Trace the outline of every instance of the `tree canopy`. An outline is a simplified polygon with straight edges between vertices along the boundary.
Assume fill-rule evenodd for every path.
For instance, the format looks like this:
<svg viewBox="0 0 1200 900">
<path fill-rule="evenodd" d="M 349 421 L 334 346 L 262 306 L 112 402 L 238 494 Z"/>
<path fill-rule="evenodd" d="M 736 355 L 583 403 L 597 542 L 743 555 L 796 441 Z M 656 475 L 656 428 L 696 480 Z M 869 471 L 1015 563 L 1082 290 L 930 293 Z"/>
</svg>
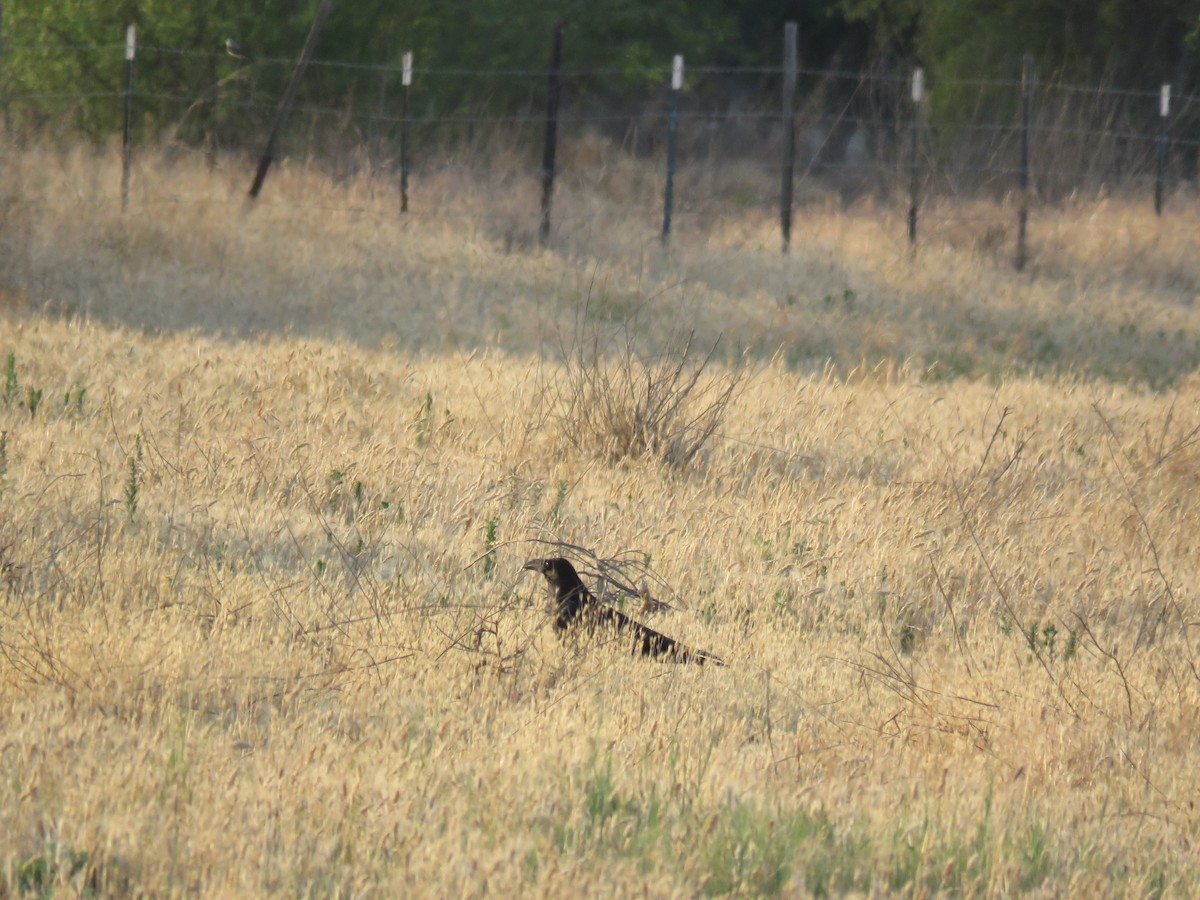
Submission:
<svg viewBox="0 0 1200 900">
<path fill-rule="evenodd" d="M 661 79 L 674 53 L 684 53 L 691 66 L 778 66 L 783 22 L 791 20 L 800 24 L 801 61 L 803 66 L 903 71 L 917 63 L 941 81 L 1016 76 L 1024 53 L 1034 54 L 1041 76 L 1147 90 L 1171 81 L 1178 91 L 1195 92 L 1200 23 L 1194 0 L 745 0 L 477 0 L 449 3 L 426 0 L 358 0 L 336 4 L 317 57 L 361 65 L 399 65 L 403 52 L 414 50 L 419 68 L 449 70 L 503 70 L 514 74 L 509 82 L 468 78 L 442 85 L 441 108 L 473 104 L 511 105 L 538 89 L 519 79 L 545 68 L 551 29 L 558 18 L 567 22 L 566 69 L 593 72 L 606 90 Z M 221 55 L 225 38 L 234 37 L 258 58 L 279 62 L 258 74 L 255 89 L 267 96 L 283 78 L 305 37 L 319 0 L 200 0 L 188 4 L 160 0 L 77 0 L 54 4 L 16 3 L 6 8 L 0 54 L 0 92 L 11 96 L 75 91 L 114 92 L 120 88 L 121 70 L 110 61 L 128 23 L 136 24 L 146 53 L 138 68 L 159 99 L 199 97 L 229 76 L 232 63 Z M 331 105 L 345 103 L 362 82 L 361 71 L 329 66 L 304 86 L 308 97 Z M 91 131 L 114 126 L 85 101 L 75 106 L 77 124 Z M 56 45 L 78 49 L 54 53 Z"/>
</svg>

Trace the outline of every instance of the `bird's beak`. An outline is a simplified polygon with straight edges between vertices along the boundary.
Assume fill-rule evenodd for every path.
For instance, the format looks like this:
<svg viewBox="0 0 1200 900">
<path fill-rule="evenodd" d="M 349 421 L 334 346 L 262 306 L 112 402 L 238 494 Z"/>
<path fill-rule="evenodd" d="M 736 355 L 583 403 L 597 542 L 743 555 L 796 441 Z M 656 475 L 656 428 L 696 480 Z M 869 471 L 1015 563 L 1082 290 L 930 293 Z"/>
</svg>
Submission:
<svg viewBox="0 0 1200 900">
<path fill-rule="evenodd" d="M 527 570 L 540 571 L 543 561 L 540 559 L 531 559 L 522 566 L 522 570 Z"/>
</svg>

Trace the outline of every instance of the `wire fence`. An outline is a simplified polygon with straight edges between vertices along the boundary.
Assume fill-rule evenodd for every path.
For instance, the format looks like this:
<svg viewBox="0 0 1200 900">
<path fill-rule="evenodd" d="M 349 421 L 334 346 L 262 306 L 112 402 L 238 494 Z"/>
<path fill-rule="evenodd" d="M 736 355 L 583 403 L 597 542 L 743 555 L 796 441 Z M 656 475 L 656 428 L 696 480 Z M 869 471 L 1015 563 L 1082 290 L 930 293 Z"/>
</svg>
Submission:
<svg viewBox="0 0 1200 900">
<path fill-rule="evenodd" d="M 919 73 L 780 67 L 721 67 L 678 63 L 640 69 L 471 69 L 313 59 L 275 153 L 319 166 L 337 178 L 366 176 L 402 182 L 404 214 L 444 216 L 443 206 L 422 208 L 421 181 L 456 169 L 482 181 L 523 176 L 612 183 L 612 153 L 661 174 L 667 189 L 648 193 L 643 180 L 623 193 L 640 214 L 662 224 L 665 241 L 672 218 L 698 225 L 732 210 L 780 211 L 786 245 L 789 211 L 814 199 L 848 206 L 864 196 L 908 210 L 909 240 L 916 242 L 920 223 L 1009 216 L 1068 196 L 1119 192 L 1162 208 L 1173 192 L 1194 190 L 1200 161 L 1200 97 L 1157 84 L 1138 87 L 1036 81 L 1031 60 L 1011 79 L 932 80 Z M 158 146 L 207 157 L 260 152 L 295 60 L 232 55 L 223 48 L 138 46 L 127 44 L 0 45 L 0 109 L 8 142 L 15 144 L 126 133 L 127 162 L 139 147 Z M 576 149 L 564 158 L 546 150 L 550 127 L 558 143 Z M 554 111 L 545 104 L 554 83 L 562 102 Z M 45 73 L 66 73 L 58 83 Z M 128 163 L 121 191 L 128 192 Z M 548 194 L 540 212 L 549 217 Z"/>
</svg>

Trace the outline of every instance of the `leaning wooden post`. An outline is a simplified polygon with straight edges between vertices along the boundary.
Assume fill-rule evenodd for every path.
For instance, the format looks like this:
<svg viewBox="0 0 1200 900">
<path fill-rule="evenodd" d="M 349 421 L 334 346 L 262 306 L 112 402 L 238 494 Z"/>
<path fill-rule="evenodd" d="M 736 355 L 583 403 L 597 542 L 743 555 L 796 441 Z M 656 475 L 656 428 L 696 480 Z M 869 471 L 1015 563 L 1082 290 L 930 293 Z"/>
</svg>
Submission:
<svg viewBox="0 0 1200 900">
<path fill-rule="evenodd" d="M 1019 174 L 1020 184 L 1020 202 L 1018 214 L 1017 247 L 1015 266 L 1018 271 L 1023 269 L 1027 260 L 1026 232 L 1027 228 L 1030 173 L 1030 137 L 1033 93 L 1034 87 L 1033 58 L 1029 53 L 1023 57 L 1021 86 L 1022 96 L 1022 121 Z"/>
<path fill-rule="evenodd" d="M 132 156 L 132 128 L 134 73 L 136 50 L 136 25 L 129 24 L 126 31 L 125 59 L 126 63 L 125 69 L 122 162 L 121 195 L 122 212 L 127 210 Z"/>
<path fill-rule="evenodd" d="M 318 8 L 297 64 L 284 91 L 267 139 L 267 143 L 259 163 L 249 195 L 250 199 L 256 199 L 262 187 L 269 168 L 275 157 L 279 137 L 289 115 L 296 96 L 301 78 L 311 59 L 321 32 L 332 9 L 333 0 L 323 0 Z"/>
<path fill-rule="evenodd" d="M 797 26 L 796 22 L 786 22 L 784 34 L 784 64 L 782 94 L 783 158 L 782 167 L 781 212 L 782 250 L 786 255 L 789 249 L 792 220 L 793 184 L 795 161 L 795 131 L 794 100 L 798 67 Z"/>
<path fill-rule="evenodd" d="M 667 136 L 667 163 L 662 234 L 661 238 L 663 246 L 668 245 L 673 209 L 673 184 L 675 173 L 678 121 L 679 97 L 682 85 L 684 64 L 683 55 L 675 55 L 673 61 L 671 84 L 670 107 Z"/>
<path fill-rule="evenodd" d="M 551 204 L 555 174 L 555 164 L 558 116 L 561 88 L 561 70 L 563 35 L 565 23 L 560 19 L 555 25 L 553 31 L 549 76 L 545 137 L 542 168 L 541 222 L 539 232 L 539 243 L 543 245 L 549 240 Z"/>
<path fill-rule="evenodd" d="M 413 71 L 413 55 L 411 50 L 402 55 L 402 106 L 400 128 L 400 165 L 401 213 L 408 213 L 408 147 L 409 143 L 408 132 L 410 101 L 410 94 Z"/>
<path fill-rule="evenodd" d="M 1154 203 L 1156 215 L 1162 215 L 1165 171 L 1168 149 L 1168 122 L 1170 111 L 1171 84 L 1162 84 L 1160 91 L 1159 118 L 1160 125 L 1157 142 L 1155 193 Z"/>
<path fill-rule="evenodd" d="M 919 202 L 919 135 L 921 108 L 923 97 L 924 76 L 923 69 L 919 67 L 914 69 L 912 76 L 911 93 L 913 105 L 911 133 L 910 162 L 910 201 L 908 217 L 908 235 L 910 246 L 915 247 L 917 239 L 917 229 Z"/>
</svg>

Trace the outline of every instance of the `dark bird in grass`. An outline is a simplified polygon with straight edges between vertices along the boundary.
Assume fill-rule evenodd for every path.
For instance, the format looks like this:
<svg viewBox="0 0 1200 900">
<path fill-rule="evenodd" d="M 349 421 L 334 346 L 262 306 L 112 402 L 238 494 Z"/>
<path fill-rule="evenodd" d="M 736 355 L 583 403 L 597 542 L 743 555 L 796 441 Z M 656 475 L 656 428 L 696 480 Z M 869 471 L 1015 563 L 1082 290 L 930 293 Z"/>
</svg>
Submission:
<svg viewBox="0 0 1200 900">
<path fill-rule="evenodd" d="M 541 572 L 554 590 L 556 603 L 554 628 L 560 635 L 581 627 L 590 634 L 599 629 L 605 629 L 631 639 L 633 653 L 679 663 L 725 665 L 721 659 L 708 652 L 688 647 L 630 618 L 623 613 L 598 601 L 586 588 L 572 564 L 564 558 L 531 559 L 523 565 L 523 569 Z"/>
<path fill-rule="evenodd" d="M 225 48 L 227 52 L 231 57 L 248 62 L 252 61 L 250 54 L 243 45 L 233 38 L 227 38 L 225 42 Z"/>
</svg>

